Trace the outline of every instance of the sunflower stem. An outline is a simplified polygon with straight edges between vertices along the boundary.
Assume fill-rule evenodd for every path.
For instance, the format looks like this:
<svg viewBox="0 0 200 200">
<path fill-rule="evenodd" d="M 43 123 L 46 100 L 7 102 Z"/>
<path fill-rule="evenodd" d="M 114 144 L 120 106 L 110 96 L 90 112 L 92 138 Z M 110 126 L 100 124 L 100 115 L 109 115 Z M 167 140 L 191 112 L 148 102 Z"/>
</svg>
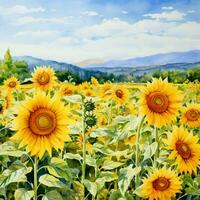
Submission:
<svg viewBox="0 0 200 200">
<path fill-rule="evenodd" d="M 82 136 L 83 140 L 82 151 L 83 156 L 82 154 L 83 158 L 82 167 L 82 181 L 83 187 L 84 185 L 85 178 L 86 162 L 86 132 L 85 117 L 86 113 L 84 105 L 84 104 L 83 102 L 83 107 L 82 122 Z M 84 186 L 83 189 L 84 191 L 83 192 L 85 197 L 85 188 Z"/>
<path fill-rule="evenodd" d="M 142 126 L 144 122 L 145 116 L 143 116 L 138 127 L 136 135 L 136 157 L 135 159 L 136 167 L 140 167 L 140 162 L 139 147 L 139 142 L 141 130 Z M 140 178 L 140 174 L 138 173 L 135 177 L 135 188 L 136 190 L 139 186 Z M 140 199 L 138 198 L 140 197 L 136 196 L 136 200 Z"/>
<path fill-rule="evenodd" d="M 112 120 L 112 110 L 113 102 L 111 98 L 109 106 L 109 114 L 108 118 L 109 116 L 108 120 L 108 124 L 109 126 Z"/>
<path fill-rule="evenodd" d="M 38 184 L 38 180 L 36 179 L 38 179 L 37 175 L 38 171 L 38 160 L 37 156 L 35 156 L 34 163 L 34 200 L 37 200 L 37 194 Z"/>
<path fill-rule="evenodd" d="M 159 140 L 158 129 L 155 125 L 154 127 L 155 131 L 155 140 L 157 144 L 156 153 L 155 151 L 154 160 L 154 167 L 157 168 L 158 166 L 158 161 L 157 161 L 159 157 Z"/>
</svg>

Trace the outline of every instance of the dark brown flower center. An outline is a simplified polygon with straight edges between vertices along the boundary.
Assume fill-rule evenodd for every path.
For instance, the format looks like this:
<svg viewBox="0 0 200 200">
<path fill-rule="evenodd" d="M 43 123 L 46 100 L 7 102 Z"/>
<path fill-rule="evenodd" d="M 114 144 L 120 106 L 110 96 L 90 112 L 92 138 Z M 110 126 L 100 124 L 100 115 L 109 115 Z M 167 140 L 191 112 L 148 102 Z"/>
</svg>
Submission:
<svg viewBox="0 0 200 200">
<path fill-rule="evenodd" d="M 118 98 L 122 98 L 124 94 L 122 90 L 121 89 L 117 89 L 115 92 L 115 93 Z"/>
<path fill-rule="evenodd" d="M 197 121 L 198 120 L 200 116 L 200 112 L 198 110 L 194 109 L 192 109 L 188 110 L 185 114 L 185 117 L 190 121 Z"/>
<path fill-rule="evenodd" d="M 69 88 L 65 88 L 67 89 L 64 89 L 64 95 L 69 96 L 73 94 L 72 90 L 69 89 Z"/>
<path fill-rule="evenodd" d="M 13 88 L 16 87 L 16 82 L 15 81 L 11 81 L 10 83 L 9 81 L 9 87 Z"/>
<path fill-rule="evenodd" d="M 147 104 L 150 110 L 152 110 L 152 111 L 157 113 L 161 113 L 165 112 L 168 108 L 169 105 L 169 101 L 167 96 L 161 92 L 154 92 L 150 93 L 147 97 Z"/>
<path fill-rule="evenodd" d="M 49 110 L 45 108 L 41 108 L 31 113 L 29 120 L 29 126 L 32 132 L 38 135 L 48 135 L 53 132 L 56 127 L 56 118 L 55 113 L 50 110 Z"/>
<path fill-rule="evenodd" d="M 153 188 L 156 190 L 163 191 L 168 189 L 170 185 L 170 183 L 168 179 L 164 177 L 161 177 L 157 178 L 157 179 L 153 181 Z"/>
<path fill-rule="evenodd" d="M 50 79 L 50 76 L 46 73 L 44 72 L 40 74 L 37 80 L 38 80 L 38 81 L 41 85 L 45 85 L 49 83 Z"/>
<path fill-rule="evenodd" d="M 185 143 L 181 141 L 177 141 L 176 146 L 176 150 L 177 150 L 179 155 L 184 159 L 189 159 L 191 156 L 192 155 L 190 147 Z"/>
</svg>

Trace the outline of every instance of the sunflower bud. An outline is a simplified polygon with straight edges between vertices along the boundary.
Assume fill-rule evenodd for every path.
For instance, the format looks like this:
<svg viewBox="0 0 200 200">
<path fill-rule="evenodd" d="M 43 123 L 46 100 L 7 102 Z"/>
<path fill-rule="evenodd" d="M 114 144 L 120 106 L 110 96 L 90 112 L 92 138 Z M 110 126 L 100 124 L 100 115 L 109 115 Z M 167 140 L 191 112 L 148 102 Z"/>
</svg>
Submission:
<svg viewBox="0 0 200 200">
<path fill-rule="evenodd" d="M 97 120 L 95 115 L 87 115 L 85 119 L 85 123 L 86 123 L 88 127 L 92 127 L 92 126 L 96 125 Z"/>
<path fill-rule="evenodd" d="M 95 105 L 94 102 L 92 102 L 91 98 L 90 100 L 85 102 L 84 104 L 85 110 L 89 112 L 94 110 L 95 109 Z"/>
</svg>

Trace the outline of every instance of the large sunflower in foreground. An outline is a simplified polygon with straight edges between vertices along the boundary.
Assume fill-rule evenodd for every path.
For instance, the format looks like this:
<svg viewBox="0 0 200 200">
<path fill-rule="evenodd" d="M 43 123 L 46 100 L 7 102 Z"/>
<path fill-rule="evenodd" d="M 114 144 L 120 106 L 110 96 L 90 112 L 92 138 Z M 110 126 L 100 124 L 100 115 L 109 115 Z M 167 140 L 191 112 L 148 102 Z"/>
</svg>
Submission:
<svg viewBox="0 0 200 200">
<path fill-rule="evenodd" d="M 17 131 L 15 135 L 11 139 L 19 141 L 20 143 L 19 147 L 26 146 L 26 150 L 32 155 L 40 156 L 41 159 L 44 154 L 46 150 L 51 156 L 52 148 L 59 149 L 63 149 L 65 141 L 70 141 L 69 132 L 67 126 L 71 121 L 67 115 L 69 112 L 67 108 L 61 103 L 59 97 L 55 96 L 52 98 L 43 94 L 39 94 L 33 98 L 25 100 L 18 108 L 18 114 L 13 123 L 13 129 Z"/>
<path fill-rule="evenodd" d="M 112 88 L 112 99 L 118 103 L 122 105 L 123 104 L 124 104 L 128 101 L 129 97 L 129 92 L 127 88 L 125 86 L 119 85 L 120 86 L 116 86 Z"/>
<path fill-rule="evenodd" d="M 182 113 L 181 120 L 182 124 L 185 124 L 191 127 L 199 127 L 200 125 L 200 105 L 198 104 L 192 104 L 188 105 L 186 107 L 182 108 L 181 113 Z"/>
<path fill-rule="evenodd" d="M 150 200 L 170 200 L 171 198 L 176 196 L 176 193 L 179 193 L 181 189 L 181 183 L 180 179 L 175 172 L 172 171 L 168 169 L 162 168 L 164 169 L 157 169 L 151 174 L 146 178 L 143 181 L 142 187 L 141 190 L 141 194 L 143 198 L 147 198 Z"/>
<path fill-rule="evenodd" d="M 4 85 L 7 90 L 12 91 L 13 91 L 19 88 L 20 83 L 16 77 L 13 76 L 9 78 L 4 81 Z"/>
<path fill-rule="evenodd" d="M 176 116 L 176 113 L 181 104 L 183 97 L 177 89 L 176 87 L 169 83 L 165 80 L 157 79 L 153 79 L 153 83 L 147 83 L 147 86 L 142 88 L 141 91 L 142 93 L 140 99 L 140 113 L 144 115 L 146 115 L 148 123 L 152 125 L 156 125 L 158 127 L 162 127 L 162 126 L 167 124 L 174 120 Z"/>
<path fill-rule="evenodd" d="M 194 172 L 196 173 L 197 169 L 200 165 L 200 144 L 198 144 L 198 137 L 192 135 L 194 134 L 190 133 L 182 127 L 174 127 L 173 131 L 170 135 L 169 133 L 168 139 L 166 142 L 168 146 L 168 149 L 172 151 L 169 157 L 169 159 L 175 159 L 175 164 L 177 165 L 180 172 L 183 173 L 183 172 L 191 174 Z"/>
<path fill-rule="evenodd" d="M 52 89 L 52 88 L 55 84 L 56 83 L 55 79 L 56 80 L 55 72 L 51 67 L 47 67 L 43 66 L 41 67 L 37 67 L 34 71 L 32 75 L 32 80 L 35 87 L 36 88 L 43 90 L 47 90 Z"/>
</svg>

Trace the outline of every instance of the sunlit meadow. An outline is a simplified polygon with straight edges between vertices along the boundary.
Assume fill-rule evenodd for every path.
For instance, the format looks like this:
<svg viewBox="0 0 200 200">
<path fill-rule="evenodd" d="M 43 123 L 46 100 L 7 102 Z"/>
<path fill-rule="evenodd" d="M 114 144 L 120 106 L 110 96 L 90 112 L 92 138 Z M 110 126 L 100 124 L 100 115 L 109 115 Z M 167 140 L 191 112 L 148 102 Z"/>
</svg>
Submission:
<svg viewBox="0 0 200 200">
<path fill-rule="evenodd" d="M 8 77 L 0 88 L 0 120 L 1 125 L 0 134 L 0 199 L 32 200 L 87 200 L 91 199 L 104 200 L 131 200 L 148 199 L 152 200 L 189 199 L 198 200 L 200 196 L 200 146 L 199 142 L 200 134 L 200 100 L 198 83 L 178 84 L 168 83 L 167 79 L 153 79 L 146 84 L 127 84 L 106 82 L 102 85 L 93 77 L 90 82 L 75 85 L 72 81 L 59 82 L 52 67 L 38 66 L 31 75 L 29 82 L 25 84 L 13 76 Z"/>
</svg>

